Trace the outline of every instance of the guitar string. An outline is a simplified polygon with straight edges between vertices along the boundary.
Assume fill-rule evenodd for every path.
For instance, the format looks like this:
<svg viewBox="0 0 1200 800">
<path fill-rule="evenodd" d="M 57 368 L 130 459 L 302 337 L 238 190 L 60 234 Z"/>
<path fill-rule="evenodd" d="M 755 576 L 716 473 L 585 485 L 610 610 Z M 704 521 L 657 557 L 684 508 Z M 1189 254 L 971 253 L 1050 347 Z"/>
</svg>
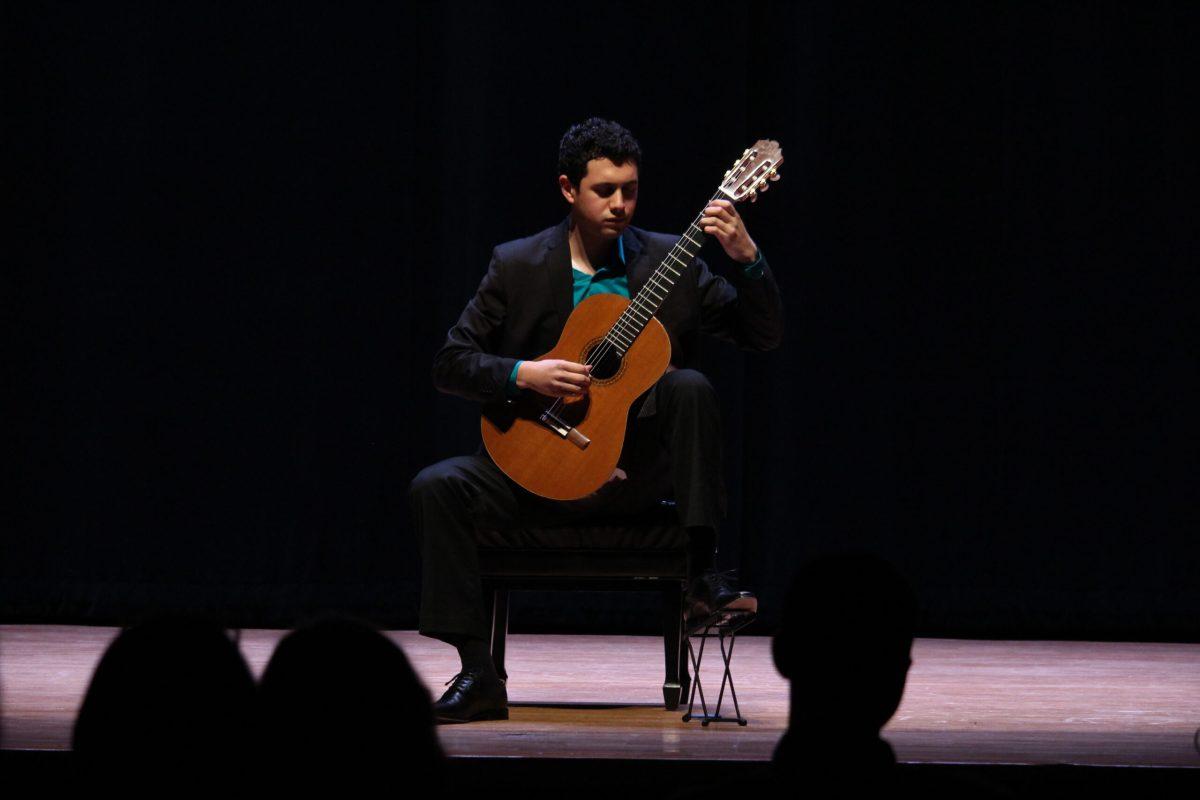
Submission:
<svg viewBox="0 0 1200 800">
<path fill-rule="evenodd" d="M 707 237 L 697 223 L 704 215 L 703 210 L 689 225 L 682 236 L 675 243 L 643 287 L 618 318 L 603 339 L 602 343 L 589 353 L 585 365 L 595 366 L 614 347 L 620 346 L 610 341 L 609 336 L 615 332 L 622 333 L 631 340 L 629 345 L 623 347 L 626 353 L 631 349 L 637 338 L 657 309 L 651 305 L 642 305 L 641 309 L 646 315 L 646 320 L 641 320 L 631 312 L 645 302 L 643 295 L 651 284 L 663 291 L 663 299 L 659 301 L 659 307 L 675 283 L 663 274 L 664 268 L 674 272 L 678 278 L 691 265 Z M 750 165 L 741 163 L 746 158 L 745 153 L 735 164 L 717 191 L 705 204 L 705 208 L 724 194 L 723 189 L 731 179 L 745 181 L 742 175 Z M 688 257 L 687 262 L 675 257 L 682 267 L 678 272 L 669 266 L 668 262 L 676 248 L 680 248 Z M 760 172 L 768 168 L 768 163 L 764 162 L 750 169 L 751 184 L 758 182 Z M 563 406 L 562 397 L 555 399 L 547 409 L 546 413 L 554 414 Z M 681 243 L 685 237 L 697 246 L 697 254 L 690 254 Z M 699 235 L 699 241 L 693 240 L 685 232 L 694 228 Z M 631 327 L 626 317 L 637 319 L 641 329 Z M 659 280 L 666 280 L 669 286 L 664 289 Z"/>
<path fill-rule="evenodd" d="M 628 316 L 638 319 L 632 312 L 643 301 L 642 297 L 650 284 L 663 291 L 663 299 L 659 301 L 659 308 L 674 284 L 662 271 L 668 269 L 680 276 L 693 262 L 707 237 L 696 223 L 704 216 L 703 210 L 692 222 L 672 247 L 643 287 L 618 318 L 603 339 L 602 344 L 594 348 L 589 354 L 584 366 L 594 366 L 614 347 L 619 346 L 610 341 L 609 335 L 618 330 L 630 339 L 630 343 L 624 350 L 626 355 L 657 309 L 646 306 L 640 309 L 644 312 L 649 311 L 645 320 L 638 320 L 641 328 L 632 333 L 628 322 L 624 322 Z M 750 165 L 741 163 L 746 157 L 745 153 L 734 165 L 716 193 L 705 203 L 705 208 L 724 194 L 722 190 L 731 179 L 745 181 L 741 176 Z M 697 245 L 697 254 L 689 254 L 686 262 L 675 258 L 682 266 L 681 271 L 676 271 L 667 264 L 677 246 L 687 255 L 687 248 L 680 245 L 684 238 Z M 771 161 L 764 161 L 750 169 L 751 185 L 756 184 L 761 178 L 758 174 L 770 168 Z M 555 398 L 545 413 L 555 414 L 563 405 L 563 398 Z M 688 237 L 686 231 L 696 228 L 700 238 L 699 243 Z M 664 289 L 659 281 L 660 277 L 670 285 Z"/>
<path fill-rule="evenodd" d="M 584 364 L 588 366 L 595 366 L 615 347 L 621 346 L 610 341 L 610 336 L 618 330 L 631 340 L 624 348 L 626 355 L 675 284 L 662 273 L 664 269 L 676 271 L 667 264 L 677 248 L 689 257 L 686 262 L 676 257 L 677 262 L 683 265 L 676 273 L 679 277 L 694 261 L 707 237 L 698 224 L 705 214 L 702 210 L 685 230 L 684 234 L 677 240 L 635 297 L 622 312 L 602 340 L 601 344 L 593 348 Z M 643 297 L 650 285 L 662 290 L 663 296 L 656 307 L 651 307 Z M 555 414 L 564 404 L 564 398 L 559 397 L 546 409 L 549 414 Z M 688 253 L 687 248 L 681 244 L 685 238 L 697 245 L 695 254 Z M 705 203 L 705 209 L 715 200 L 723 196 L 723 192 L 719 190 Z M 694 228 L 700 235 L 698 243 L 686 234 Z M 645 320 L 639 320 L 632 310 L 638 308 L 647 315 Z M 637 320 L 641 327 L 637 330 L 626 320 L 627 316 Z M 663 288 L 660 280 L 666 280 L 669 285 Z"/>
<path fill-rule="evenodd" d="M 674 259 L 685 269 L 690 266 L 707 237 L 696 223 L 705 216 L 703 210 L 689 226 L 671 249 L 639 293 L 610 329 L 610 333 L 618 330 L 619 326 L 626 325 L 619 331 L 631 339 L 629 346 L 624 348 L 627 352 L 658 308 L 642 307 L 643 312 L 649 311 L 646 320 L 638 320 L 641 328 L 631 335 L 627 329 L 629 322 L 623 322 L 628 314 L 637 320 L 637 316 L 631 312 L 642 302 L 642 292 L 651 284 L 662 291 L 664 300 L 674 284 L 663 272 L 664 267 L 673 272 L 678 276 L 682 275 L 682 270 L 676 271 L 667 264 L 676 247 L 681 248 L 684 253 L 688 255 L 688 260 Z M 751 164 L 742 164 L 748 154 L 752 161 L 759 154 L 756 149 L 738 159 L 718 190 L 706 203 L 705 207 L 726 194 L 723 190 L 730 180 L 753 186 L 765 177 L 775 160 L 764 160 L 751 168 Z M 687 247 L 680 245 L 685 237 L 697 246 L 697 254 L 687 253 Z M 695 228 L 700 238 L 699 243 L 687 236 L 686 231 Z M 593 353 L 599 351 L 601 347 L 614 346 L 608 339 L 606 334 L 603 346 L 596 347 Z M 748 168 L 751 180 L 747 181 L 743 175 Z M 658 280 L 666 280 L 670 285 L 664 288 Z M 600 358 L 608 354 L 606 348 Z M 591 354 L 589 358 L 585 364 L 591 364 Z"/>
<path fill-rule="evenodd" d="M 613 348 L 622 348 L 627 353 L 657 309 L 653 307 L 643 295 L 647 286 L 652 285 L 663 292 L 663 300 L 674 284 L 663 272 L 664 268 L 669 269 L 678 276 L 683 275 L 682 270 L 677 271 L 668 266 L 668 260 L 677 249 L 689 257 L 686 262 L 675 256 L 675 261 L 687 268 L 697 255 L 688 252 L 686 247 L 681 245 L 686 233 L 675 243 L 643 287 L 618 318 L 600 344 L 590 352 L 584 364 L 594 366 L 604 359 Z M 689 225 L 687 230 L 695 229 L 700 238 L 698 242 L 690 237 L 685 238 L 697 245 L 697 252 L 707 238 L 696 223 L 704 216 L 702 211 Z M 630 339 L 628 347 L 609 338 L 615 331 Z M 557 411 L 563 404 L 563 398 L 557 398 L 548 409 L 552 413 Z M 632 312 L 637 309 L 647 316 L 644 321 Z M 718 192 L 709 200 L 709 204 L 722 194 Z M 637 329 L 631 320 L 636 320 L 642 330 Z M 661 280 L 666 280 L 670 286 L 662 287 Z"/>
<path fill-rule="evenodd" d="M 667 264 L 677 246 L 688 256 L 687 262 L 675 257 L 676 262 L 682 265 L 682 269 L 686 269 L 695 258 L 707 237 L 697 223 L 704 215 L 703 210 L 688 227 L 647 281 L 643 288 L 622 313 L 612 327 L 609 332 L 618 331 L 631 339 L 629 346 L 624 348 L 627 352 L 657 309 L 646 306 L 640 307 L 644 314 L 648 311 L 646 320 L 637 320 L 641 327 L 630 335 L 629 324 L 626 320 L 627 315 L 637 319 L 636 315 L 631 312 L 643 302 L 642 293 L 648 286 L 652 285 L 662 291 L 664 300 L 674 284 L 663 272 L 664 267 L 673 272 L 678 276 L 682 275 L 682 270 L 676 271 Z M 742 184 L 747 182 L 741 176 L 749 166 L 740 162 L 747 157 L 743 155 L 735 164 L 730 173 L 716 193 L 710 198 L 705 207 L 726 194 L 722 190 L 731 179 L 741 179 Z M 752 185 L 758 182 L 769 167 L 769 162 L 762 162 L 750 170 L 750 176 L 754 179 L 748 182 Z M 687 253 L 687 247 L 680 245 L 685 237 L 697 246 L 697 254 Z M 695 228 L 700 238 L 699 243 L 687 236 L 686 231 Z M 617 346 L 624 346 L 611 343 L 606 333 L 603 345 L 594 349 L 593 354 L 602 347 Z M 666 280 L 669 286 L 665 287 L 661 286 L 660 280 Z M 607 355 L 608 349 L 604 349 L 601 356 Z M 591 364 L 591 354 L 589 358 L 585 364 Z M 664 301 L 660 300 L 658 306 Z M 758 155 L 756 150 L 753 155 Z"/>
<path fill-rule="evenodd" d="M 674 284 L 663 272 L 664 268 L 675 272 L 678 277 L 691 265 L 707 237 L 697 223 L 705 216 L 703 210 L 689 225 L 685 231 L 695 229 L 700 238 L 698 242 L 685 234 L 679 238 L 639 292 L 618 318 L 600 344 L 591 351 L 584 365 L 596 366 L 614 347 L 622 347 L 626 354 L 657 309 L 647 305 L 643 294 L 648 286 L 652 284 L 663 292 L 664 299 Z M 668 262 L 678 247 L 688 258 L 686 262 L 676 257 L 675 261 L 682 265 L 682 269 L 677 271 L 670 267 Z M 631 340 L 628 346 L 619 345 L 611 341 L 608 336 L 617 330 Z M 697 246 L 697 254 L 690 254 L 682 243 L 685 237 Z M 551 413 L 557 412 L 563 404 L 563 398 L 557 398 L 547 410 Z M 718 190 L 705 205 L 705 208 L 724 194 Z M 635 308 L 647 315 L 645 320 L 639 319 L 636 314 L 632 313 Z M 637 329 L 630 323 L 630 318 L 636 320 L 642 329 Z M 666 280 L 670 285 L 666 287 L 661 286 L 660 280 Z"/>
</svg>

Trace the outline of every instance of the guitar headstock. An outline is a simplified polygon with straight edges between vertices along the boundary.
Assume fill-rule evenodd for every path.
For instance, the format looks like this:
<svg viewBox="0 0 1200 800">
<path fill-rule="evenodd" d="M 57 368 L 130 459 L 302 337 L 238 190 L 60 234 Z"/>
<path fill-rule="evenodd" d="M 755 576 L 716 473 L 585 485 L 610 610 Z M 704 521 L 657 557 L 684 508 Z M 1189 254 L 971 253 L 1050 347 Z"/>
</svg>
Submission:
<svg viewBox="0 0 1200 800">
<path fill-rule="evenodd" d="M 769 183 L 779 180 L 778 168 L 783 162 L 782 149 L 777 141 L 760 139 L 747 149 L 726 173 L 719 190 L 737 204 L 748 197 L 752 203 L 756 201 L 758 193 L 768 191 Z"/>
</svg>

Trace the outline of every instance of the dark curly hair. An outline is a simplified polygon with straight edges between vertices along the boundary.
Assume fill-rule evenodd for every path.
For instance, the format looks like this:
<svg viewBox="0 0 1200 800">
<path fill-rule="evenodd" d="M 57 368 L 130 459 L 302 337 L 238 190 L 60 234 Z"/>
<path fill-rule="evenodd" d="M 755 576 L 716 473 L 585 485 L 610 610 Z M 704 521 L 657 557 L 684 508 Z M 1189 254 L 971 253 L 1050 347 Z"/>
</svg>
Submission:
<svg viewBox="0 0 1200 800">
<path fill-rule="evenodd" d="M 587 164 L 591 159 L 607 158 L 619 167 L 629 160 L 641 167 L 641 146 L 628 130 L 616 122 L 594 117 L 571 126 L 561 139 L 557 166 L 559 175 L 565 174 L 573 186 L 578 187 L 587 170 Z"/>
</svg>

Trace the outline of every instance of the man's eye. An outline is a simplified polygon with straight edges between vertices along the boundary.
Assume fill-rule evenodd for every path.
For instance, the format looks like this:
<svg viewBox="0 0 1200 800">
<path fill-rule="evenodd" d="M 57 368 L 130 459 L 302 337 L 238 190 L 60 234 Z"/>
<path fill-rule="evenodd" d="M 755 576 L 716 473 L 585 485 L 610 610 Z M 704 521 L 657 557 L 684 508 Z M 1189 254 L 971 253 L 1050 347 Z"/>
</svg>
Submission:
<svg viewBox="0 0 1200 800">
<path fill-rule="evenodd" d="M 602 197 L 606 197 L 610 195 L 614 192 L 615 188 L 601 188 L 596 190 L 598 195 Z"/>
</svg>

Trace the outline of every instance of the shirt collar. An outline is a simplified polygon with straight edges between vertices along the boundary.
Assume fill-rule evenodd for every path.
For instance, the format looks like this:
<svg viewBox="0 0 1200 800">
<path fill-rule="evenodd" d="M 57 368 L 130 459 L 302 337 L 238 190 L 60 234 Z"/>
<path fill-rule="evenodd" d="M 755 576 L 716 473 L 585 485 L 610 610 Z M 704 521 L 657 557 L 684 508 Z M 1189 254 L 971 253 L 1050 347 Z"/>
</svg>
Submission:
<svg viewBox="0 0 1200 800">
<path fill-rule="evenodd" d="M 597 269 L 597 274 L 602 270 L 618 274 L 625 273 L 627 264 L 624 245 L 623 236 L 617 239 L 616 253 L 617 257 L 616 261 L 610 264 L 606 264 Z"/>
<path fill-rule="evenodd" d="M 619 265 L 619 269 L 614 269 L 614 267 L 609 265 L 605 265 L 597 269 L 606 269 L 612 272 L 617 272 L 624 273 L 628 265 L 625 245 L 624 241 L 628 231 L 625 231 L 617 240 L 617 261 Z M 559 228 L 561 238 L 559 242 L 565 245 L 565 238 L 569 236 L 570 226 L 570 215 L 561 222 Z M 634 255 L 636 256 L 639 250 L 636 240 L 633 241 Z M 553 248 L 556 244 L 552 242 L 547 246 Z"/>
</svg>

